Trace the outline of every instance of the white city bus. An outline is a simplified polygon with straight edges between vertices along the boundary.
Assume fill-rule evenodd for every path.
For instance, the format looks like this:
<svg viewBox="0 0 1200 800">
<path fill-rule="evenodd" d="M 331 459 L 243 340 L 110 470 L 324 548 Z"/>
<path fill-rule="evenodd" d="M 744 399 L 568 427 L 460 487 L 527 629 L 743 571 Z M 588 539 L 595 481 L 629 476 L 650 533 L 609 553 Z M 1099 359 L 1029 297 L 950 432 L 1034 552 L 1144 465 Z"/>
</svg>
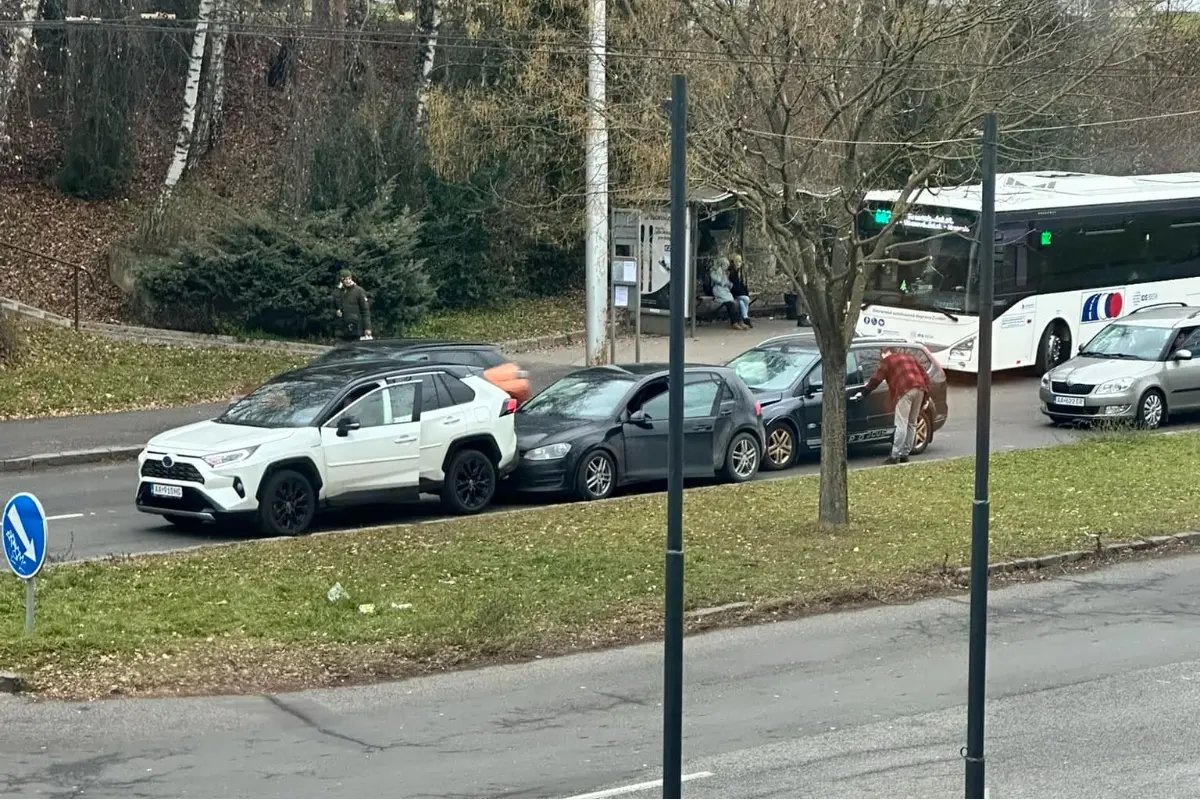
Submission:
<svg viewBox="0 0 1200 800">
<path fill-rule="evenodd" d="M 1153 304 L 1200 304 L 1200 172 L 1124 177 L 1061 172 L 1005 173 L 997 177 L 993 362 L 993 370 L 1036 367 L 1041 373 L 1063 362 L 1111 320 Z M 879 268 L 867 287 L 857 326 L 857 334 L 899 336 L 923 343 L 948 371 L 978 372 L 979 289 L 977 248 L 981 185 L 922 191 L 893 230 L 891 255 L 901 263 Z M 869 235 L 888 224 L 898 191 L 876 191 L 868 194 L 859 233 Z"/>
</svg>

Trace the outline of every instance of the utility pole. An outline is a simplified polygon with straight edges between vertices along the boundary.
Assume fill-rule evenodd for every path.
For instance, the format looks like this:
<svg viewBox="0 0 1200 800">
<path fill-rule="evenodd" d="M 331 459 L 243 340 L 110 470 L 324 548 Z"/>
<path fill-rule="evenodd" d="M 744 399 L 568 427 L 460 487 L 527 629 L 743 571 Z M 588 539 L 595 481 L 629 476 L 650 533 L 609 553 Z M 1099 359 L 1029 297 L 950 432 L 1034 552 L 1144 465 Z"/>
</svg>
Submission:
<svg viewBox="0 0 1200 800">
<path fill-rule="evenodd" d="M 996 170 L 997 166 L 997 119 L 995 114 L 987 114 L 984 119 L 982 155 L 982 192 L 978 250 L 980 295 L 979 300 L 978 367 L 974 499 L 972 508 L 970 584 L 967 744 L 965 751 L 965 798 L 980 800 L 985 797 L 984 730 L 985 721 L 988 576 L 990 508 L 989 489 L 994 283 Z"/>
<path fill-rule="evenodd" d="M 608 310 L 609 219 L 608 200 L 608 144 L 606 116 L 606 0 L 590 0 L 587 89 L 588 99 L 588 120 L 585 143 L 586 225 L 585 238 L 586 302 L 586 360 L 589 365 L 601 363 L 605 360 L 606 319 Z"/>
<path fill-rule="evenodd" d="M 687 260 L 687 192 L 686 169 L 687 130 L 687 76 L 676 74 L 673 78 L 671 105 L 671 136 L 670 165 L 671 265 L 669 334 L 668 463 L 667 545 L 665 567 L 664 728 L 663 798 L 681 799 L 682 763 L 684 597 L 683 511 L 684 457 L 684 402 L 685 315 Z"/>
</svg>

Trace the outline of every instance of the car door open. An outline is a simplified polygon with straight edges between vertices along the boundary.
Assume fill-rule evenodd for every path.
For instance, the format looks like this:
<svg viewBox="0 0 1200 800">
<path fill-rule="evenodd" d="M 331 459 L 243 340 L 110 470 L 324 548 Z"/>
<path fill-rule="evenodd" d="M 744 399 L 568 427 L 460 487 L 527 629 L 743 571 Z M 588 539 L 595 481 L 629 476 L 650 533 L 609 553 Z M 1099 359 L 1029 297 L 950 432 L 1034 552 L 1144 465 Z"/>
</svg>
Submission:
<svg viewBox="0 0 1200 800">
<path fill-rule="evenodd" d="M 329 420 L 321 429 L 321 440 L 326 469 L 326 497 L 333 498 L 344 495 L 416 487 L 419 478 L 420 422 L 416 404 L 420 393 L 419 382 L 375 388 Z"/>
</svg>

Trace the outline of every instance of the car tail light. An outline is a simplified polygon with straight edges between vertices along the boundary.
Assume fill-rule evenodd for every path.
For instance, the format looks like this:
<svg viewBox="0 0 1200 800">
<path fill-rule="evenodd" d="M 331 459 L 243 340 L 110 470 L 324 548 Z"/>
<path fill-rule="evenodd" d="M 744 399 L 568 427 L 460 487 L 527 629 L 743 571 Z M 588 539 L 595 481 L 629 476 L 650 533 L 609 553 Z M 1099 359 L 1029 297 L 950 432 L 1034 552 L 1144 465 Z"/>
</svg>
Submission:
<svg viewBox="0 0 1200 800">
<path fill-rule="evenodd" d="M 755 406 L 755 412 L 757 417 L 762 417 L 762 405 L 760 401 L 756 401 Z"/>
<path fill-rule="evenodd" d="M 518 407 L 518 402 L 515 398 L 509 397 L 503 402 L 500 414 L 501 417 L 515 413 Z"/>
</svg>

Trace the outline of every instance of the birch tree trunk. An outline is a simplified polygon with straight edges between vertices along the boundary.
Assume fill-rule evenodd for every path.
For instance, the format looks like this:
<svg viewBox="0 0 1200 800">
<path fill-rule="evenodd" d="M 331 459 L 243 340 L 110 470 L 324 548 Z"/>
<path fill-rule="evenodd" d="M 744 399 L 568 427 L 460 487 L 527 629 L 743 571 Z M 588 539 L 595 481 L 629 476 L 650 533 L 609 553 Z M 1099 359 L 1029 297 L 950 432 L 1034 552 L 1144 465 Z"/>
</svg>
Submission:
<svg viewBox="0 0 1200 800">
<path fill-rule="evenodd" d="M 427 105 L 432 73 L 435 63 L 436 51 L 442 15 L 441 0 L 421 0 L 419 11 L 419 22 L 422 34 L 422 47 L 416 91 L 417 113 L 417 123 L 423 126 L 427 121 Z"/>
<path fill-rule="evenodd" d="M 214 10 L 215 0 L 201 0 L 198 15 L 184 91 L 184 109 L 173 156 L 164 184 L 154 211 L 153 220 L 156 225 L 160 222 L 167 203 L 186 169 L 194 137 L 195 125 L 209 25 Z"/>
<path fill-rule="evenodd" d="M 219 137 L 223 111 L 223 103 L 225 83 L 225 55 L 229 33 L 227 0 L 215 0 L 213 15 L 213 38 L 204 90 L 202 94 L 202 108 L 195 141 L 200 147 L 200 152 L 206 152 L 214 148 Z"/>
<path fill-rule="evenodd" d="M 37 16 L 39 5 L 38 0 L 20 0 L 20 24 L 12 30 L 9 55 L 3 74 L 0 78 L 0 154 L 7 152 L 12 138 L 8 131 L 8 111 L 11 98 L 16 92 L 22 73 L 25 59 L 32 43 L 33 23 Z"/>
</svg>

